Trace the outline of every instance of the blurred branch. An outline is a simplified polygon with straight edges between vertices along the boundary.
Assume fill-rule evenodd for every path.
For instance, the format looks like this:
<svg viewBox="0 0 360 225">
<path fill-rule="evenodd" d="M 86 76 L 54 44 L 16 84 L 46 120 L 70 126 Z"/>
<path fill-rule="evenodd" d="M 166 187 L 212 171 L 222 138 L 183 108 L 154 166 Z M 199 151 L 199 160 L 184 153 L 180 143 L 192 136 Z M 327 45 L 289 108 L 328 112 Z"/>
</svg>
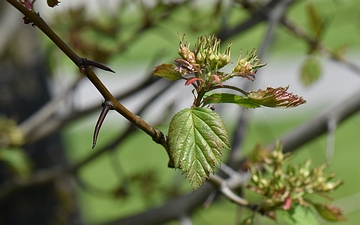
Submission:
<svg viewBox="0 0 360 225">
<path fill-rule="evenodd" d="M 56 131 L 57 129 L 52 132 L 47 129 L 41 131 L 46 123 L 48 123 L 54 116 L 59 109 L 60 105 L 73 91 L 77 85 L 80 80 L 80 77 L 72 82 L 62 93 L 55 97 L 41 108 L 34 114 L 24 121 L 19 126 L 23 133 L 27 138 L 28 143 L 35 142 L 40 139 L 36 137 L 42 133 L 49 135 Z M 35 131 L 40 127 L 39 132 Z M 43 136 L 40 135 L 40 137 L 45 137 Z"/>
<path fill-rule="evenodd" d="M 28 143 L 32 143 L 37 141 L 50 135 L 60 129 L 66 125 L 70 122 L 74 121 L 79 118 L 83 117 L 99 110 L 99 104 L 97 103 L 81 110 L 73 110 L 66 115 L 62 116 L 56 115 L 61 103 L 58 99 L 63 99 L 66 97 L 57 96 L 59 97 L 55 98 L 45 106 L 38 111 L 34 117 L 31 117 L 27 120 L 20 124 L 20 127 L 24 133 L 27 138 Z M 140 83 L 124 93 L 120 93 L 113 96 L 119 101 L 123 100 L 153 85 L 157 86 L 156 85 L 162 82 L 158 78 L 147 75 L 148 78 L 144 80 Z M 46 116 L 35 116 L 38 114 L 43 115 L 48 115 Z M 66 93 L 70 91 L 65 90 Z M 71 87 L 67 88 L 71 90 Z"/>
<path fill-rule="evenodd" d="M 65 168 L 60 168 L 46 169 L 42 171 L 37 172 L 33 174 L 31 178 L 27 179 L 17 179 L 9 181 L 4 185 L 0 189 L 0 203 L 5 200 L 8 196 L 17 192 L 23 189 L 52 182 L 63 177 L 76 174 L 80 169 L 87 165 L 99 156 L 108 151 L 112 150 L 116 147 L 136 130 L 134 124 L 130 123 L 128 126 L 120 136 L 111 141 L 103 147 L 99 148 L 99 150 L 94 151 L 83 159 L 76 163 L 72 165 Z M 149 99 L 140 109 L 137 114 L 141 115 L 160 95 L 175 83 L 163 80 L 163 87 L 157 89 L 157 92 L 152 95 Z"/>
<path fill-rule="evenodd" d="M 330 121 L 335 122 L 339 126 L 343 121 L 356 113 L 360 110 L 360 98 L 353 98 L 360 95 L 360 91 L 356 91 L 348 96 L 338 103 L 327 109 L 310 120 L 296 128 L 292 131 L 286 134 L 282 137 L 280 139 L 284 146 L 283 151 L 286 152 L 290 152 L 313 140 L 317 137 L 327 132 L 328 130 L 328 122 Z"/>
<path fill-rule="evenodd" d="M 258 52 L 259 57 L 262 58 L 265 54 L 266 51 L 270 45 L 273 39 L 273 34 L 275 30 L 276 27 L 285 13 L 287 9 L 294 0 L 282 0 L 284 1 L 280 1 L 277 5 L 273 6 L 272 10 L 268 11 L 267 14 L 267 18 L 268 24 L 266 32 L 263 38 L 263 40 Z"/>
<path fill-rule="evenodd" d="M 269 15 L 273 12 L 274 7 L 283 5 L 286 8 L 292 4 L 293 3 L 297 1 L 298 0 L 271 0 L 266 4 L 258 9 L 250 5 L 246 7 L 252 14 L 249 18 L 235 27 L 231 29 L 227 29 L 227 27 L 226 26 L 222 26 L 223 29 L 219 31 L 217 35 L 219 39 L 224 40 L 230 37 L 234 36 L 247 30 L 253 27 L 263 21 L 271 19 Z"/>
<path fill-rule="evenodd" d="M 351 70 L 356 73 L 360 75 L 360 67 L 353 63 L 347 60 L 342 57 L 336 57 L 336 55 L 330 50 L 319 40 L 312 38 L 299 26 L 298 26 L 289 19 L 285 17 L 284 16 L 281 20 L 282 23 L 288 30 L 301 39 L 306 42 L 311 46 L 315 46 L 319 49 L 323 51 L 323 53 L 324 53 L 333 60 L 334 60 L 346 66 Z"/>
</svg>

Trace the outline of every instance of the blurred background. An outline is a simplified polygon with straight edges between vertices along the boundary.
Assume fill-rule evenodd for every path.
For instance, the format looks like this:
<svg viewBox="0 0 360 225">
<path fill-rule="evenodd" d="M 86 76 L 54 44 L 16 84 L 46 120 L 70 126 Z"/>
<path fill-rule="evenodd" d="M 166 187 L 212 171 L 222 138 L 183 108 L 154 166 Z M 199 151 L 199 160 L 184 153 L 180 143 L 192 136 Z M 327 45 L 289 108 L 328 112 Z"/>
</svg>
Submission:
<svg viewBox="0 0 360 225">
<path fill-rule="evenodd" d="M 190 87 L 181 82 L 170 83 L 150 75 L 156 65 L 172 62 L 178 55 L 179 36 L 185 35 L 185 40 L 193 46 L 199 36 L 205 34 L 216 34 L 223 42 L 223 50 L 232 41 L 232 62 L 236 63 L 238 56 L 256 48 L 262 62 L 268 64 L 259 70 L 253 83 L 243 78 L 230 81 L 248 91 L 268 87 L 289 86 L 289 91 L 304 97 L 306 104 L 294 109 L 273 109 L 265 108 L 244 110 L 230 105 L 216 105 L 216 110 L 223 118 L 233 143 L 241 139 L 232 157 L 244 158 L 257 143 L 268 144 L 333 106 L 358 97 L 360 82 L 360 2 L 356 0 L 296 0 L 154 1 L 95 1 L 63 1 L 52 9 L 46 2 L 37 0 L 34 8 L 57 34 L 79 55 L 105 64 L 114 70 L 115 74 L 95 69 L 96 73 L 113 94 L 129 109 L 166 134 L 170 119 L 180 109 L 191 106 L 193 99 Z M 40 31 L 30 24 L 24 24 L 23 15 L 4 0 L 0 5 L 0 192 L 0 224 L 135 224 L 135 222 L 126 223 L 126 218 L 153 208 L 160 207 L 170 201 L 192 195 L 191 187 L 180 171 L 168 168 L 168 157 L 165 151 L 143 132 L 137 130 L 116 112 L 110 112 L 101 129 L 96 147 L 91 150 L 93 131 L 101 108 L 102 96 L 71 61 Z M 315 138 L 295 151 L 294 163 L 299 163 L 311 157 L 314 166 L 330 161 L 328 171 L 332 171 L 345 182 L 332 196 L 348 219 L 337 224 L 351 225 L 360 220 L 360 181 L 358 181 L 360 140 L 360 114 L 354 113 L 331 132 Z M 189 207 L 185 215 L 165 218 L 158 224 L 237 224 L 241 217 L 249 213 L 219 195 L 207 209 L 200 204 Z M 270 219 L 259 216 L 256 224 L 276 224 Z M 245 189 L 244 197 L 255 202 L 259 197 Z M 240 136 L 235 135 L 240 126 L 246 131 Z M 229 153 L 225 153 L 223 161 L 229 160 Z M 280 219 L 277 224 L 287 224 Z M 321 220 L 321 225 L 331 223 Z M 231 66 L 223 71 L 231 72 Z M 247 123 L 238 123 L 242 118 Z"/>
</svg>

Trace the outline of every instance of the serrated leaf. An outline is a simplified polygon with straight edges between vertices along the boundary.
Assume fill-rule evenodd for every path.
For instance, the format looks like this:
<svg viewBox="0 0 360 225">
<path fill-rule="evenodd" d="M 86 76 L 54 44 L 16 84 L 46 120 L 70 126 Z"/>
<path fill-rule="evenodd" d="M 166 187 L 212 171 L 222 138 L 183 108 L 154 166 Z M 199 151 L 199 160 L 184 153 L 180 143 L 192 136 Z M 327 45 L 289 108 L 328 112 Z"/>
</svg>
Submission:
<svg viewBox="0 0 360 225">
<path fill-rule="evenodd" d="M 316 218 L 312 209 L 308 207 L 302 206 L 298 204 L 296 205 L 295 205 L 289 210 L 283 211 L 283 214 L 285 219 L 289 224 L 294 225 L 307 225 L 311 224 L 312 225 L 316 225 L 320 224 L 318 220 Z"/>
<path fill-rule="evenodd" d="M 321 76 L 321 67 L 320 63 L 318 59 L 314 57 L 310 57 L 306 59 L 305 60 L 302 64 L 301 69 L 301 76 L 300 74 L 301 81 L 304 86 L 309 86 L 318 80 Z"/>
<path fill-rule="evenodd" d="M 172 81 L 175 81 L 181 79 L 182 77 L 181 73 L 177 70 L 176 71 L 176 66 L 173 64 L 162 64 L 158 66 L 157 66 L 153 72 L 152 71 L 152 75 L 162 77 Z"/>
<path fill-rule="evenodd" d="M 233 103 L 246 108 L 257 108 L 261 106 L 261 105 L 254 102 L 250 99 L 249 98 L 234 94 L 226 93 L 213 93 L 209 95 L 204 99 L 204 103 L 205 105 L 215 103 Z"/>
<path fill-rule="evenodd" d="M 230 149 L 230 146 L 226 129 L 219 115 L 215 112 L 206 108 L 186 108 L 177 113 L 172 119 L 170 124 L 168 136 L 169 147 L 171 156 L 173 159 L 175 168 L 180 168 L 189 180 L 194 190 L 198 188 L 208 178 L 210 174 L 215 172 L 215 167 L 221 163 L 222 153 L 222 149 Z"/>
</svg>

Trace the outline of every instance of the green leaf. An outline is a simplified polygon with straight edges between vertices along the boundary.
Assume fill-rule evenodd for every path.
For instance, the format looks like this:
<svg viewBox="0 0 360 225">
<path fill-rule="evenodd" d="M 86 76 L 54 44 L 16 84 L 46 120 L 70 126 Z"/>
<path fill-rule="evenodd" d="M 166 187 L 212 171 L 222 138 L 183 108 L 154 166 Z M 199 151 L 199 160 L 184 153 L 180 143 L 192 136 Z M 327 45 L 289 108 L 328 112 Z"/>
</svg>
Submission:
<svg viewBox="0 0 360 225">
<path fill-rule="evenodd" d="M 302 64 L 301 69 L 301 73 L 300 77 L 301 81 L 305 86 L 309 86 L 318 80 L 321 76 L 321 67 L 320 63 L 318 59 L 314 57 L 308 57 Z"/>
<path fill-rule="evenodd" d="M 152 71 L 152 75 L 162 77 L 172 81 L 175 81 L 181 79 L 182 77 L 181 73 L 177 70 L 176 71 L 176 66 L 173 64 L 162 64 L 158 66 L 157 66 L 153 72 Z"/>
<path fill-rule="evenodd" d="M 208 178 L 210 174 L 215 172 L 215 167 L 221 163 L 222 151 L 224 149 L 230 149 L 230 146 L 226 129 L 219 115 L 215 112 L 206 108 L 186 108 L 177 113 L 172 119 L 169 129 L 168 140 L 171 156 L 174 162 L 175 168 L 180 168 L 189 180 L 194 190 L 198 188 Z"/>
<path fill-rule="evenodd" d="M 246 108 L 257 108 L 261 106 L 261 105 L 255 102 L 254 102 L 250 99 L 249 98 L 234 94 L 224 93 L 213 93 L 204 98 L 204 105 L 215 103 L 233 103 Z"/>
<path fill-rule="evenodd" d="M 320 224 L 316 218 L 316 217 L 313 211 L 310 207 L 305 207 L 298 204 L 296 205 L 294 205 L 290 210 L 284 211 L 283 212 L 284 217 L 287 222 L 292 225 L 307 225 L 311 224 L 312 225 L 316 225 Z"/>
</svg>

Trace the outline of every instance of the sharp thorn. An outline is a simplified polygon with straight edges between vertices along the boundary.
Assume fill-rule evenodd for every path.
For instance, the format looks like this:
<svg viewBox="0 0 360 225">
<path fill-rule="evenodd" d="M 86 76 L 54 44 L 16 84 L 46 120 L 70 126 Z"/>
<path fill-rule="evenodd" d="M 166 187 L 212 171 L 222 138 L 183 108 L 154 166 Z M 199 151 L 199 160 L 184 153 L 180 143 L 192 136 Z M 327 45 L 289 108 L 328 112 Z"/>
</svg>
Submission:
<svg viewBox="0 0 360 225">
<path fill-rule="evenodd" d="M 91 66 L 107 71 L 115 73 L 115 71 L 114 71 L 110 68 L 106 66 L 105 65 L 95 61 L 89 60 L 85 58 L 80 58 L 79 67 L 90 66 Z"/>
<path fill-rule="evenodd" d="M 106 102 L 105 101 L 102 105 L 103 107 L 96 124 L 93 136 L 93 141 L 92 150 L 95 147 L 100 129 L 107 114 L 111 108 L 111 105 Z"/>
</svg>

